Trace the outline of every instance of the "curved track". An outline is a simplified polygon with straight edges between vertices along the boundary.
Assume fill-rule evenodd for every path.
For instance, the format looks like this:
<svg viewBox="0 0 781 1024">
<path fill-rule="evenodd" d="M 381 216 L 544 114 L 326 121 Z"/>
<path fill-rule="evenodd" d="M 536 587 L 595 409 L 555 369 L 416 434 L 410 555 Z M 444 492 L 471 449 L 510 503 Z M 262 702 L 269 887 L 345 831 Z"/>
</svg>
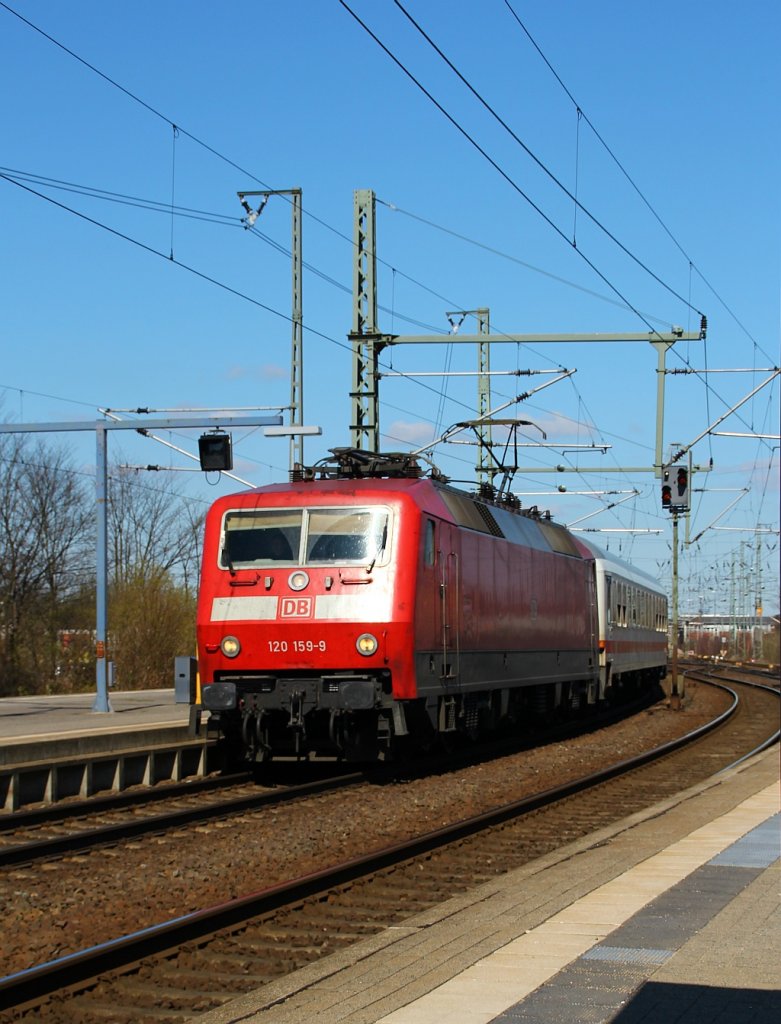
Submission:
<svg viewBox="0 0 781 1024">
<path fill-rule="evenodd" d="M 20 1008 L 2 1019 L 25 1019 L 24 1002 L 36 998 L 28 1019 L 87 1022 L 105 1020 L 108 1011 L 114 1021 L 181 1021 L 382 928 L 495 875 L 517 866 L 680 790 L 682 778 L 688 786 L 726 768 L 762 744 L 777 740 L 778 695 L 771 690 L 737 684 L 734 705 L 706 730 L 563 787 L 421 836 L 416 839 L 172 921 L 0 981 L 0 1006 Z M 52 996 L 43 1006 L 39 998 L 45 988 Z M 65 987 L 86 989 L 77 996 Z"/>
</svg>

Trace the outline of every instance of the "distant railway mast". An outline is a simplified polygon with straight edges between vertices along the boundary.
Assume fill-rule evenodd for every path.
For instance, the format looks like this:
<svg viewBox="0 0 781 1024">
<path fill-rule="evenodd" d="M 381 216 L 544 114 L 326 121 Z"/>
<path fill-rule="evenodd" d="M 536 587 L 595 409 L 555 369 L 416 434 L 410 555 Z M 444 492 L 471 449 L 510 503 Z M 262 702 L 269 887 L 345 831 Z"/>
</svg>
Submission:
<svg viewBox="0 0 781 1024">
<path fill-rule="evenodd" d="M 289 197 L 292 227 L 291 248 L 291 301 L 290 426 L 298 429 L 303 426 L 303 323 L 302 300 L 302 191 L 299 187 L 291 189 L 237 192 L 238 198 L 246 212 L 243 222 L 246 229 L 251 230 L 271 196 L 278 195 Z M 304 433 L 293 430 L 290 435 L 289 467 L 292 472 L 297 464 L 303 465 Z M 255 210 L 247 201 L 247 197 L 261 197 L 261 202 Z"/>
</svg>

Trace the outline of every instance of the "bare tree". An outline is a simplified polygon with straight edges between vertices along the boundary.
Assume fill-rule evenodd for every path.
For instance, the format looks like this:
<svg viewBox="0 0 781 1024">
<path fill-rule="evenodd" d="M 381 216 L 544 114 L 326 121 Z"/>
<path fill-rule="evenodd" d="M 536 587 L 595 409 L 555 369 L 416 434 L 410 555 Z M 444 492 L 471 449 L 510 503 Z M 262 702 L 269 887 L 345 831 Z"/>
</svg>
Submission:
<svg viewBox="0 0 781 1024">
<path fill-rule="evenodd" d="M 136 472 L 115 469 L 111 472 L 108 503 L 109 517 L 110 573 L 115 584 L 121 586 L 124 582 L 156 577 L 161 571 L 191 584 L 199 563 L 199 536 L 204 513 L 194 511 L 194 507 L 173 484 L 164 487 L 154 486 Z"/>
<path fill-rule="evenodd" d="M 173 676 L 173 660 L 176 655 L 194 653 L 195 592 L 194 587 L 198 571 L 203 513 L 173 486 L 162 487 L 137 474 L 113 470 L 109 490 L 109 530 L 111 589 L 109 605 L 109 644 L 119 686 L 137 689 L 170 686 Z"/>
<path fill-rule="evenodd" d="M 74 471 L 70 457 L 64 449 L 15 434 L 0 435 L 0 695 L 89 688 L 95 684 L 94 628 L 96 579 L 95 571 L 96 506 L 93 480 Z M 198 574 L 203 513 L 201 505 L 183 497 L 175 487 L 151 485 L 146 478 L 113 470 L 109 486 L 108 511 L 110 591 L 109 600 L 109 646 L 120 684 L 128 687 L 171 686 L 173 657 L 194 652 L 195 587 Z"/>
<path fill-rule="evenodd" d="M 16 435 L 0 436 L 0 692 L 37 692 L 45 689 L 56 670 L 62 601 L 79 589 L 93 544 L 94 515 L 87 500 L 84 482 L 73 469 L 70 457 L 63 449 Z"/>
</svg>

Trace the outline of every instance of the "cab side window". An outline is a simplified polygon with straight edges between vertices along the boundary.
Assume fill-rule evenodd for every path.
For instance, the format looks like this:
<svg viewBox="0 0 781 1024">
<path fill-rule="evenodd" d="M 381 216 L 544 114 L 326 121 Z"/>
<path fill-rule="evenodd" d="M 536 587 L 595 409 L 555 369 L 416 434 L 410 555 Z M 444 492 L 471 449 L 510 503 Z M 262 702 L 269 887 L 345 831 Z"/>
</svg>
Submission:
<svg viewBox="0 0 781 1024">
<path fill-rule="evenodd" d="M 424 527 L 424 537 L 423 548 L 424 564 L 432 567 L 435 563 L 436 554 L 435 535 L 435 525 L 434 520 L 426 519 Z"/>
</svg>

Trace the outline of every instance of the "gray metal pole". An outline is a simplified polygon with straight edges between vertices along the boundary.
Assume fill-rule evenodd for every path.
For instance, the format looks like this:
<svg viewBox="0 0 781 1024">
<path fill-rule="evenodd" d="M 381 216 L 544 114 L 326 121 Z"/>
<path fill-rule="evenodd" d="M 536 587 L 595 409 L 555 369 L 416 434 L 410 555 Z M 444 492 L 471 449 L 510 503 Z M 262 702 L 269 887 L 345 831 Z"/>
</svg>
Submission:
<svg viewBox="0 0 781 1024">
<path fill-rule="evenodd" d="M 302 196 L 301 189 L 293 189 L 291 193 L 292 201 L 292 318 L 291 361 L 291 424 L 299 427 L 303 425 L 303 325 L 302 302 Z M 293 433 L 290 439 L 290 470 L 294 469 L 296 464 L 304 465 L 304 433 Z"/>
<path fill-rule="evenodd" d="M 672 662 L 671 666 L 672 678 L 671 703 L 674 710 L 681 709 L 682 687 L 679 683 L 678 672 L 678 644 L 679 622 L 678 595 L 678 513 L 673 511 L 672 546 Z"/>
<path fill-rule="evenodd" d="M 302 190 L 298 188 L 289 189 L 242 191 L 236 194 L 249 215 L 242 219 L 246 229 L 252 228 L 264 208 L 266 201 L 272 196 L 281 195 L 290 197 L 292 221 L 291 252 L 292 273 L 291 278 L 292 309 L 291 315 L 290 426 L 300 428 L 303 424 L 303 325 L 302 302 Z M 294 430 L 290 432 L 289 449 L 289 467 L 292 472 L 297 463 L 303 465 L 303 432 Z M 263 197 L 263 201 L 257 211 L 253 211 L 246 201 L 247 197 Z"/>
<path fill-rule="evenodd" d="M 668 341 L 656 341 L 650 340 L 651 345 L 656 349 L 658 358 L 657 373 L 657 398 L 656 421 L 655 454 L 654 462 L 655 476 L 661 478 L 663 463 L 663 445 L 664 411 L 666 364 L 666 354 L 668 350 L 675 343 Z"/>
<path fill-rule="evenodd" d="M 104 424 L 97 422 L 95 426 L 96 438 L 96 498 L 97 514 L 96 591 L 96 696 L 91 709 L 95 712 L 112 712 L 108 696 L 107 643 L 107 611 L 108 549 L 107 508 L 108 488 L 107 465 L 107 432 Z"/>
<path fill-rule="evenodd" d="M 762 624 L 763 610 L 762 565 L 761 536 L 757 531 L 756 536 L 756 585 L 755 618 L 756 626 L 755 635 L 756 639 L 753 654 L 754 658 L 758 661 L 762 661 L 764 656 L 763 641 L 764 641 Z"/>
<path fill-rule="evenodd" d="M 377 322 L 375 214 L 375 196 L 372 190 L 355 190 L 354 195 L 353 318 L 350 340 L 353 347 L 350 433 L 352 446 L 374 452 L 380 449 L 379 403 L 377 370 L 379 354 L 385 343 L 378 333 Z"/>
<path fill-rule="evenodd" d="M 480 335 L 485 335 L 485 340 L 478 345 L 478 419 L 488 416 L 491 405 L 490 374 L 490 332 L 489 309 L 483 308 L 476 311 Z M 477 472 L 478 482 L 488 484 L 492 483 L 493 473 L 488 452 L 492 442 L 492 433 L 490 424 L 483 424 L 476 429 L 481 442 L 479 446 Z"/>
</svg>

